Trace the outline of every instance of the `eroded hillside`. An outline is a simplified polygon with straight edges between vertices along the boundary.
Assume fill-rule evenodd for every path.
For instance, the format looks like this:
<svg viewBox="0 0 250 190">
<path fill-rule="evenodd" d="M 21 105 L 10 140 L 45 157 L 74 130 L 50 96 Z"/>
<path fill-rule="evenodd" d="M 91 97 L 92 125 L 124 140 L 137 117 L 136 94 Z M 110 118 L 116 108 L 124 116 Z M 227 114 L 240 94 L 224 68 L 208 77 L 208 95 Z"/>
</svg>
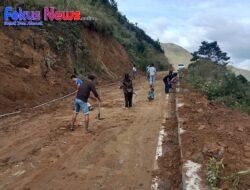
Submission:
<svg viewBox="0 0 250 190">
<path fill-rule="evenodd" d="M 70 79 L 70 75 L 76 74 L 82 78 L 86 77 L 90 73 L 96 74 L 100 81 L 118 81 L 125 72 L 131 71 L 132 63 L 136 64 L 139 69 L 144 70 L 149 63 L 155 63 L 160 70 L 168 65 L 168 61 L 158 43 L 145 34 L 143 30 L 128 21 L 127 18 L 118 11 L 113 9 L 113 5 L 108 1 L 76 1 L 69 3 L 67 7 L 58 1 L 25 1 L 19 0 L 11 2 L 1 2 L 1 9 L 3 10 L 5 6 L 10 5 L 15 9 L 20 6 L 25 10 L 43 10 L 44 6 L 53 6 L 61 10 L 77 10 L 81 11 L 82 16 L 91 16 L 97 19 L 92 21 L 66 22 L 44 22 L 43 27 L 9 27 L 3 26 L 0 22 L 0 67 L 1 65 L 0 76 L 0 113 L 12 111 L 22 108 L 30 107 L 68 93 L 73 91 L 74 87 Z"/>
</svg>

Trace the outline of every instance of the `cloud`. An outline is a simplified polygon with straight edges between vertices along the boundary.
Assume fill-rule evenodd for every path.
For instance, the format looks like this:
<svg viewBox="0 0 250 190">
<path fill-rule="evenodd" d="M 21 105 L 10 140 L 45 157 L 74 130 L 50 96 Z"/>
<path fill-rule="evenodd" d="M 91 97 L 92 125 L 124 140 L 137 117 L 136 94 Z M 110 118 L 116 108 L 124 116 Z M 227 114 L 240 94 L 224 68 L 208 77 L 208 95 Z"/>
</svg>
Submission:
<svg viewBox="0 0 250 190">
<path fill-rule="evenodd" d="M 133 18 L 133 22 L 138 22 L 141 27 L 151 36 L 155 39 L 159 39 L 163 42 L 170 42 L 178 44 L 186 48 L 191 52 L 198 49 L 200 42 L 205 40 L 210 41 L 218 41 L 223 51 L 228 52 L 236 66 L 247 69 L 250 69 L 250 42 L 250 14 L 249 10 L 250 5 L 250 1 L 246 0 L 218 0 L 214 1 L 206 0 L 201 1 L 197 0 L 139 0 L 135 1 L 131 0 L 119 0 L 118 2 L 119 6 L 122 10 L 129 18 Z"/>
</svg>

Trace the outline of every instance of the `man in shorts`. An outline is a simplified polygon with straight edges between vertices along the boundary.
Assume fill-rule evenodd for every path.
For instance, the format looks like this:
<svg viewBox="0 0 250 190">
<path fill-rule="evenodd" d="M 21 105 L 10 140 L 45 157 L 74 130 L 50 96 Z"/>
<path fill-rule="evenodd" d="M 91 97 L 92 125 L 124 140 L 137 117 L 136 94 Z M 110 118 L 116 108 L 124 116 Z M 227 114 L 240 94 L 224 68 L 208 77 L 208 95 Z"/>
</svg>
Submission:
<svg viewBox="0 0 250 190">
<path fill-rule="evenodd" d="M 72 130 L 74 130 L 74 125 L 78 115 L 80 111 L 80 109 L 82 109 L 84 117 L 85 128 L 86 132 L 87 133 L 91 132 L 89 129 L 89 113 L 88 98 L 90 97 L 90 93 L 92 92 L 97 100 L 98 100 L 100 104 L 101 100 L 96 90 L 95 85 L 95 81 L 96 77 L 94 75 L 90 75 L 88 78 L 89 80 L 84 81 L 84 83 L 83 84 L 79 86 L 76 97 L 74 102 L 75 108 L 75 113 L 73 114 L 71 127 L 69 128 Z"/>
</svg>

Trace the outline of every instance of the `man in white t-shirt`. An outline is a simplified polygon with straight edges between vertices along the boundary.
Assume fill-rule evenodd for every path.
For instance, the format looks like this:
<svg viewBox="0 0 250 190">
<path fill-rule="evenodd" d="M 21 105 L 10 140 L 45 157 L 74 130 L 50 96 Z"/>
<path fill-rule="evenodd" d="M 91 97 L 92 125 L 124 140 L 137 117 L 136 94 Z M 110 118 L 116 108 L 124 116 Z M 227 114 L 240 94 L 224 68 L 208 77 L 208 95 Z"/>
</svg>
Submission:
<svg viewBox="0 0 250 190">
<path fill-rule="evenodd" d="M 133 79 L 135 79 L 137 74 L 137 69 L 135 63 L 133 66 L 132 73 Z"/>
<path fill-rule="evenodd" d="M 150 68 L 149 69 L 150 81 L 150 85 L 154 85 L 155 83 L 156 67 L 155 69 L 154 64 L 151 64 Z"/>
</svg>

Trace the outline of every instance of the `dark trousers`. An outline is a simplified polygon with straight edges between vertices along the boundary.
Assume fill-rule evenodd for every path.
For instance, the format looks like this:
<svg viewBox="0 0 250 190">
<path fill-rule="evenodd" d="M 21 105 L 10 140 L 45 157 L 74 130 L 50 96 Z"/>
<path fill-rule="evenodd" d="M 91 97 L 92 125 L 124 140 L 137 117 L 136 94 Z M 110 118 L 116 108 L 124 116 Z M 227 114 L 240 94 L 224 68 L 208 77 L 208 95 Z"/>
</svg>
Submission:
<svg viewBox="0 0 250 190">
<path fill-rule="evenodd" d="M 170 84 L 165 83 L 165 93 L 168 94 L 170 92 L 171 86 Z"/>
<path fill-rule="evenodd" d="M 124 93 L 125 99 L 125 107 L 132 107 L 132 104 L 133 92 L 126 92 L 128 93 Z"/>
</svg>

